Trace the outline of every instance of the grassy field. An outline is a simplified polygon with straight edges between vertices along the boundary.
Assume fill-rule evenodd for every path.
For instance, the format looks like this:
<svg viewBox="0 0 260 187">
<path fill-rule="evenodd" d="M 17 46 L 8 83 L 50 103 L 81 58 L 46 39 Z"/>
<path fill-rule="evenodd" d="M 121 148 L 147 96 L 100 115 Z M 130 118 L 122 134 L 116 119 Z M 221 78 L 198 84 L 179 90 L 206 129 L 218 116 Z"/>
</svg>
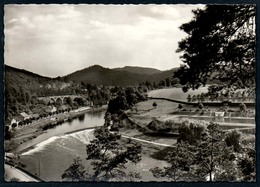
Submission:
<svg viewBox="0 0 260 187">
<path fill-rule="evenodd" d="M 178 88 L 162 89 L 150 91 L 148 94 L 149 97 L 160 97 L 165 98 L 174 99 L 182 101 L 187 101 L 187 98 L 190 93 L 191 97 L 193 95 L 201 94 L 202 93 L 206 93 L 208 90 L 208 86 L 204 86 L 206 87 L 200 87 L 199 89 L 195 90 L 189 90 L 188 92 L 184 93 L 182 90 L 182 88 Z"/>
<path fill-rule="evenodd" d="M 164 118 L 176 110 L 177 110 L 178 104 L 178 103 L 171 102 L 162 100 L 146 100 L 148 101 L 141 102 L 137 104 L 136 103 L 137 114 L 134 118 L 138 120 L 141 119 L 141 121 L 146 122 L 148 121 L 145 119 L 150 119 L 153 117 L 160 118 Z M 198 94 L 207 92 L 208 87 L 204 87 L 199 88 L 201 89 L 195 90 L 190 90 L 186 93 L 183 92 L 181 88 L 162 89 L 150 91 L 148 94 L 149 97 L 160 97 L 165 98 L 174 99 L 182 101 L 187 101 L 187 98 L 188 94 L 195 95 L 193 94 Z M 156 108 L 152 106 L 154 102 L 158 103 Z"/>
</svg>

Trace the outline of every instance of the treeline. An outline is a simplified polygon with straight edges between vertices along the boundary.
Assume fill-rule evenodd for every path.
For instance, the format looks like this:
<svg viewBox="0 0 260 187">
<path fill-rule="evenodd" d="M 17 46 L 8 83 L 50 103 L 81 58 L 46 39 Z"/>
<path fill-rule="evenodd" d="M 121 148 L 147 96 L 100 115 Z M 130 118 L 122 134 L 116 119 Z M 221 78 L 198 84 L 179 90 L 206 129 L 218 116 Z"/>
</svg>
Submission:
<svg viewBox="0 0 260 187">
<path fill-rule="evenodd" d="M 203 93 L 191 96 L 190 94 L 188 95 L 187 100 L 189 102 L 195 102 L 214 101 L 223 101 L 227 100 L 236 102 L 253 101 L 255 100 L 255 88 L 249 88 L 239 89 L 235 87 L 228 87 L 221 85 L 214 85 L 216 84 L 209 86 L 208 91 L 207 93 Z"/>
<path fill-rule="evenodd" d="M 158 83 L 154 81 L 155 82 L 152 82 L 146 81 L 139 84 L 139 89 L 142 89 L 142 91 L 146 92 L 150 90 L 166 88 L 173 87 L 181 87 L 180 83 L 179 85 L 179 79 L 177 78 L 169 77 L 165 79 L 159 81 Z"/>
</svg>

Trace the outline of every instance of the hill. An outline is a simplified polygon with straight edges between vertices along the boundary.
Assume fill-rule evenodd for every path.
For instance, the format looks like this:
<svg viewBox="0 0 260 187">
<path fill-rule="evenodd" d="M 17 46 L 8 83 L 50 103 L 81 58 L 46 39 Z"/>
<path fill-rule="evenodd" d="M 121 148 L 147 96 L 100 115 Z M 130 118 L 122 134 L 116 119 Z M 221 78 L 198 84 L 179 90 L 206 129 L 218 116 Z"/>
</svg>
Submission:
<svg viewBox="0 0 260 187">
<path fill-rule="evenodd" d="M 155 69 L 151 68 L 133 67 L 127 66 L 123 68 L 116 68 L 112 69 L 106 68 L 103 67 L 98 65 L 95 65 L 75 72 L 68 75 L 64 77 L 63 76 L 64 80 L 71 81 L 75 81 L 79 83 L 81 82 L 100 85 L 98 84 L 101 84 L 107 86 L 122 86 L 135 85 L 139 85 L 139 83 L 147 81 L 151 82 L 155 82 L 158 83 L 159 81 L 169 77 L 173 75 L 177 68 L 166 71 L 162 71 Z"/>
<path fill-rule="evenodd" d="M 123 71 L 133 73 L 145 75 L 152 75 L 158 73 L 159 73 L 163 72 L 157 69 L 145 67 L 131 66 L 126 66 L 122 68 L 115 68 L 112 70 Z"/>
<path fill-rule="evenodd" d="M 161 73 L 156 73 L 152 75 L 149 77 L 151 82 L 154 82 L 159 83 L 160 81 L 172 76 L 173 76 L 173 74 L 179 69 L 177 68 L 172 68 L 172 69 L 164 71 L 159 72 Z"/>
<path fill-rule="evenodd" d="M 67 83 L 57 78 L 53 78 L 45 77 L 29 71 L 12 67 L 5 64 L 4 69 L 4 73 L 5 87 L 6 91 L 15 93 L 20 94 L 23 92 L 27 92 L 31 95 L 37 96 L 46 95 L 60 94 L 61 91 L 65 91 L 70 85 L 70 83 Z"/>
<path fill-rule="evenodd" d="M 137 85 L 144 80 L 145 80 L 145 77 L 139 74 L 124 71 L 120 71 L 103 67 L 98 65 L 94 65 L 94 66 L 89 67 L 79 71 L 77 71 L 64 77 L 65 80 L 70 80 L 78 82 L 82 82 L 86 83 L 95 84 L 99 85 L 100 84 L 107 86 L 122 86 L 133 85 Z"/>
</svg>

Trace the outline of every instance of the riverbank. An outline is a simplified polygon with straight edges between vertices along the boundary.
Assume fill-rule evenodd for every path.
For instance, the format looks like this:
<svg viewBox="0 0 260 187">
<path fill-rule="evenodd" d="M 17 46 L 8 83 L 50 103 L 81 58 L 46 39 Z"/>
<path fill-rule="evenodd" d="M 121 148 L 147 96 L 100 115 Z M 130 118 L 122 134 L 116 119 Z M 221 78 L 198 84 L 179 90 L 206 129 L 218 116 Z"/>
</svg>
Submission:
<svg viewBox="0 0 260 187">
<path fill-rule="evenodd" d="M 43 127 L 45 127 L 51 124 L 58 125 L 62 125 L 63 122 L 70 120 L 72 120 L 86 113 L 93 113 L 97 112 L 106 111 L 107 109 L 107 105 L 104 105 L 104 106 L 97 108 L 83 107 L 76 110 L 55 115 L 54 115 L 35 121 L 31 124 L 21 127 L 14 132 L 14 137 L 10 140 L 5 141 L 4 144 L 4 148 L 6 152 L 16 152 L 15 150 L 18 146 L 21 147 L 29 141 L 36 138 L 45 133 L 49 131 L 52 131 L 52 129 L 47 130 L 43 130 Z M 27 147 L 24 148 L 27 149 Z"/>
</svg>

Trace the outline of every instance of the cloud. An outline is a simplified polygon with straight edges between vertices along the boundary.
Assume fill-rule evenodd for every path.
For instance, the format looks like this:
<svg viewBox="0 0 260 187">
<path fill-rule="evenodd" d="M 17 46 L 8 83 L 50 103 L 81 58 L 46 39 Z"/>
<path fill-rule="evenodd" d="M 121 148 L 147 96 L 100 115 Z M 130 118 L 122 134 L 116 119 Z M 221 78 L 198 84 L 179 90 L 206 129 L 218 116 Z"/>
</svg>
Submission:
<svg viewBox="0 0 260 187">
<path fill-rule="evenodd" d="M 175 53 L 178 46 L 178 41 L 185 37 L 185 33 L 179 30 L 180 25 L 191 20 L 192 16 L 191 10 L 203 6 L 181 5 L 6 5 L 4 21 L 5 25 L 5 63 L 20 68 L 26 69 L 42 75 L 54 77 L 58 76 L 62 76 L 77 70 L 96 64 L 111 68 L 129 65 L 136 65 L 156 68 L 164 70 L 179 66 L 180 62 L 179 55 Z"/>
</svg>

